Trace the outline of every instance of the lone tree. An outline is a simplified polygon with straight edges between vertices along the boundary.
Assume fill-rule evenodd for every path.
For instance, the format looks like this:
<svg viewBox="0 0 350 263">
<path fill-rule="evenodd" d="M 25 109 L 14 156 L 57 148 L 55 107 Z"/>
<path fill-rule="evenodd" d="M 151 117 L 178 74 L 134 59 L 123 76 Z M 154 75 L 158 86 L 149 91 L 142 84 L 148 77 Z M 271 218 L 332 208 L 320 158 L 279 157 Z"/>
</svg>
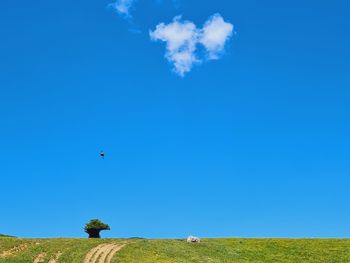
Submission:
<svg viewBox="0 0 350 263">
<path fill-rule="evenodd" d="M 93 219 L 88 223 L 86 224 L 84 228 L 85 232 L 89 234 L 89 238 L 100 238 L 100 231 L 105 230 L 110 230 L 110 228 L 108 224 L 105 224 L 98 219 Z"/>
</svg>

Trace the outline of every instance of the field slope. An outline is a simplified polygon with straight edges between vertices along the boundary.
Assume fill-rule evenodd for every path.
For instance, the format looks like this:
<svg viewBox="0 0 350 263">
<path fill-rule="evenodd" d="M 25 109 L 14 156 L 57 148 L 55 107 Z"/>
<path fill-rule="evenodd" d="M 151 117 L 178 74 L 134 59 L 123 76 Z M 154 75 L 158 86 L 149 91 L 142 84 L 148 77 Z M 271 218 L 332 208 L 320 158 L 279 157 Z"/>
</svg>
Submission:
<svg viewBox="0 0 350 263">
<path fill-rule="evenodd" d="M 38 263 L 42 262 L 51 263 L 113 263 L 117 262 L 128 263 L 154 263 L 159 262 L 163 263 L 212 262 L 222 263 L 229 262 L 237 262 L 241 263 L 252 262 L 256 263 L 271 262 L 284 262 L 295 263 L 299 262 L 332 263 L 341 263 L 350 262 L 350 240 L 344 239 L 205 239 L 199 244 L 188 244 L 183 240 L 153 240 L 131 239 L 102 239 L 98 240 L 78 239 L 25 239 L 6 237 L 0 237 L 0 263 L 22 263 L 31 262 Z"/>
</svg>

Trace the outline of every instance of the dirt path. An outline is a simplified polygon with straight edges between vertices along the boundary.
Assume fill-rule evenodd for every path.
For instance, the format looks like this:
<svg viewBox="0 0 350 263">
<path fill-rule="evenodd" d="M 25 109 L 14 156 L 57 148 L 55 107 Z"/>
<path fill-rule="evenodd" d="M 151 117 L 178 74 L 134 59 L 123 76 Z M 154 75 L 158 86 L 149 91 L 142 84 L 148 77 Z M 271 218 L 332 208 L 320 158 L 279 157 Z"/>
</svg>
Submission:
<svg viewBox="0 0 350 263">
<path fill-rule="evenodd" d="M 62 255 L 62 252 L 58 251 L 54 257 L 51 257 L 51 258 L 48 263 L 56 263 L 61 255 Z"/>
<path fill-rule="evenodd" d="M 93 259 L 94 255 L 104 246 L 106 245 L 104 244 L 100 244 L 102 245 L 99 245 L 90 250 L 87 254 L 84 260 L 84 263 L 87 263 L 94 262 Z"/>
<path fill-rule="evenodd" d="M 48 254 L 44 253 L 40 253 L 40 254 L 36 256 L 33 262 L 34 263 L 43 263 L 45 260 L 46 255 Z"/>
<path fill-rule="evenodd" d="M 105 246 L 102 252 L 98 262 L 101 263 L 105 263 L 105 261 L 107 257 L 107 256 L 113 249 L 116 245 L 114 244 L 109 245 Z"/>
<path fill-rule="evenodd" d="M 9 250 L 5 251 L 0 254 L 0 258 L 5 258 L 13 256 L 25 250 L 25 248 L 26 250 L 28 246 L 27 244 L 24 244 L 14 247 Z"/>
<path fill-rule="evenodd" d="M 106 244 L 102 244 L 90 250 L 87 254 L 84 260 L 84 263 L 110 263 L 112 259 L 115 254 L 116 253 L 126 245 L 124 244 L 118 244 L 108 243 Z"/>
<path fill-rule="evenodd" d="M 107 258 L 107 259 L 106 263 L 111 263 L 111 261 L 115 254 L 125 246 L 127 244 L 123 244 L 118 246 L 117 246 L 113 248 L 111 252 L 109 254 Z"/>
</svg>

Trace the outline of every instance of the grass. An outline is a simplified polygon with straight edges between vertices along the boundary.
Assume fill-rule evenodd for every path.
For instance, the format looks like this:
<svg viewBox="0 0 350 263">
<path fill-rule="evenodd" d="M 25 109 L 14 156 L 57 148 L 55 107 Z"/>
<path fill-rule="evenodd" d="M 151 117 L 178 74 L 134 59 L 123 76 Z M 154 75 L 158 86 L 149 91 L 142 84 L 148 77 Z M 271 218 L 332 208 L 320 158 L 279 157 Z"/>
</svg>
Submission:
<svg viewBox="0 0 350 263">
<path fill-rule="evenodd" d="M 205 239 L 199 244 L 188 244 L 182 240 L 166 240 L 128 239 L 129 244 L 116 254 L 112 262 L 129 263 L 181 263 L 196 262 L 200 263 L 207 262 L 217 263 L 233 262 L 246 263 L 250 262 L 259 263 L 300 263 L 307 263 L 311 262 L 320 263 L 341 263 L 350 262 L 350 240 L 344 239 Z M 25 239 L 6 237 L 0 237 L 0 254 L 15 248 L 20 248 L 11 255 L 4 258 L 0 257 L 0 263 L 19 263 L 32 262 L 37 255 L 46 252 L 45 263 L 59 251 L 63 253 L 58 262 L 76 263 L 81 263 L 89 250 L 101 243 L 122 242 L 120 239 L 102 239 L 98 240 L 78 239 Z"/>
<path fill-rule="evenodd" d="M 86 253 L 92 248 L 99 244 L 106 242 L 106 240 L 70 239 L 25 239 L 4 237 L 0 237 L 0 255 L 5 251 L 9 251 L 14 248 L 18 248 L 12 254 L 6 257 L 0 257 L 0 263 L 18 263 L 33 262 L 34 258 L 41 253 L 46 253 L 45 259 L 45 263 L 58 252 L 62 252 L 63 253 L 58 262 L 77 263 L 81 263 L 84 258 Z"/>
</svg>

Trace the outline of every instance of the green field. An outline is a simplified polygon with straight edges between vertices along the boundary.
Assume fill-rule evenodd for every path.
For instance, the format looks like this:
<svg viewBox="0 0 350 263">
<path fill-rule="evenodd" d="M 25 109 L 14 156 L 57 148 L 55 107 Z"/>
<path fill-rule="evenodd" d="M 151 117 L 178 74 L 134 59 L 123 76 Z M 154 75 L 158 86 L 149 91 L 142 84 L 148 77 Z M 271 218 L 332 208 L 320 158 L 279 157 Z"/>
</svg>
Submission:
<svg viewBox="0 0 350 263">
<path fill-rule="evenodd" d="M 8 237 L 0 237 L 0 262 L 16 263 L 23 262 L 42 262 L 57 263 L 61 262 L 72 263 L 77 262 L 82 263 L 90 254 L 90 262 L 125 262 L 145 263 L 166 262 L 182 263 L 193 262 L 271 262 L 290 262 L 297 263 L 310 262 L 321 263 L 350 262 L 350 240 L 344 239 L 205 239 L 199 244 L 189 244 L 182 240 L 153 240 L 131 239 L 98 239 L 94 240 L 82 239 L 24 239 Z M 116 248 L 114 256 L 110 254 Z M 102 251 L 105 247 L 104 257 Z"/>
</svg>

